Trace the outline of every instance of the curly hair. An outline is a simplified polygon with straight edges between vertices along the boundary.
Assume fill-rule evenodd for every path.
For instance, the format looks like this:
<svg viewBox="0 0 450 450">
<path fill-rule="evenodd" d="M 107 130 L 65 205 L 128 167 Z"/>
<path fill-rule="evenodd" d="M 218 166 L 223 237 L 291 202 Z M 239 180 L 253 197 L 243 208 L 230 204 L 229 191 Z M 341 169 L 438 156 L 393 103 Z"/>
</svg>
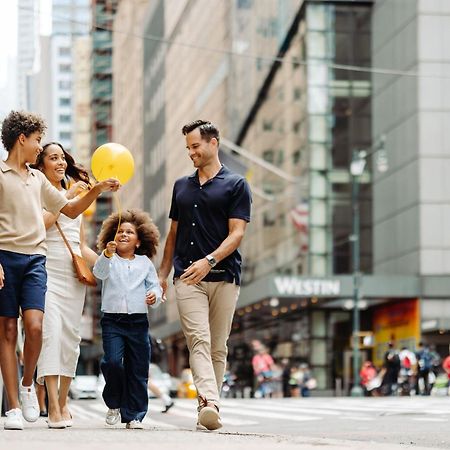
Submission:
<svg viewBox="0 0 450 450">
<path fill-rule="evenodd" d="M 159 242 L 160 234 L 158 229 L 147 212 L 137 209 L 131 209 L 123 212 L 120 219 L 120 223 L 130 223 L 135 226 L 141 245 L 135 251 L 136 254 L 145 255 L 151 258 L 155 255 Z M 106 248 L 107 243 L 114 240 L 119 223 L 119 213 L 113 213 L 103 222 L 97 241 L 97 248 L 102 251 Z"/>
<path fill-rule="evenodd" d="M 39 170 L 43 168 L 44 164 L 44 157 L 46 156 L 47 150 L 50 145 L 55 145 L 59 147 L 62 151 L 67 164 L 67 167 L 65 172 L 67 177 L 71 178 L 75 181 L 82 181 L 86 183 L 89 187 L 91 186 L 89 177 L 88 173 L 84 167 L 76 163 L 74 159 L 64 148 L 61 143 L 55 142 L 50 142 L 43 145 L 43 150 L 38 156 L 35 163 L 31 165 L 31 167 Z M 66 180 L 62 180 L 61 184 L 65 190 L 68 188 Z"/>
<path fill-rule="evenodd" d="M 12 111 L 4 118 L 2 125 L 1 139 L 6 150 L 9 151 L 13 148 L 20 135 L 23 134 L 27 137 L 36 132 L 43 134 L 47 127 L 44 120 L 38 115 L 30 112 L 22 111 Z"/>
</svg>

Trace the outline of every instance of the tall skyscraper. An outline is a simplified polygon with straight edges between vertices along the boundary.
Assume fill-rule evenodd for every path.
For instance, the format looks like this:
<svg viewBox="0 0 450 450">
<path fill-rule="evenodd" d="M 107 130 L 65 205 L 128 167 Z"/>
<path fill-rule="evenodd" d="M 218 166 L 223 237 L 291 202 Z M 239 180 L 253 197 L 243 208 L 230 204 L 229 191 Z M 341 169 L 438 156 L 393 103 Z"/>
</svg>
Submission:
<svg viewBox="0 0 450 450">
<path fill-rule="evenodd" d="M 91 39 L 92 50 L 90 87 L 91 111 L 90 123 L 91 127 L 91 148 L 94 149 L 101 145 L 112 141 L 113 134 L 112 129 L 112 56 L 113 50 L 112 33 L 114 20 L 119 0 L 92 0 L 91 5 L 92 18 Z M 99 232 L 103 221 L 112 211 L 114 206 L 112 196 L 105 194 L 96 199 L 96 210 L 91 222 L 91 236 L 95 239 Z M 93 313 L 93 327 L 94 343 L 90 355 L 96 349 L 101 353 L 101 348 L 99 340 L 100 332 L 100 309 L 101 301 L 99 288 L 90 292 L 90 302 Z M 99 356 L 94 354 L 93 358 Z"/>
<path fill-rule="evenodd" d="M 53 139 L 58 140 L 65 148 L 72 150 L 74 141 L 73 136 L 74 125 L 73 93 L 73 50 L 76 37 L 89 34 L 91 13 L 89 0 L 53 0 L 52 7 L 51 65 L 52 83 L 53 90 L 51 98 L 52 106 L 52 128 L 49 130 Z"/>
<path fill-rule="evenodd" d="M 113 44 L 114 48 L 112 63 L 113 73 L 113 89 L 112 112 L 113 128 L 112 133 L 114 142 L 124 145 L 132 152 L 135 163 L 135 170 L 132 178 L 121 191 L 121 195 L 123 208 L 143 208 L 143 189 L 144 129 L 141 125 L 143 118 L 143 40 L 143 24 L 149 4 L 148 0 L 122 0 L 119 5 L 114 22 Z M 126 30 L 134 30 L 133 34 L 125 31 Z"/>
<path fill-rule="evenodd" d="M 18 12 L 17 55 L 17 108 L 22 109 L 28 109 L 30 105 L 30 88 L 29 83 L 30 77 L 36 68 L 36 58 L 38 57 L 39 41 L 39 17 L 38 12 L 39 4 L 39 0 L 18 0 Z"/>
</svg>

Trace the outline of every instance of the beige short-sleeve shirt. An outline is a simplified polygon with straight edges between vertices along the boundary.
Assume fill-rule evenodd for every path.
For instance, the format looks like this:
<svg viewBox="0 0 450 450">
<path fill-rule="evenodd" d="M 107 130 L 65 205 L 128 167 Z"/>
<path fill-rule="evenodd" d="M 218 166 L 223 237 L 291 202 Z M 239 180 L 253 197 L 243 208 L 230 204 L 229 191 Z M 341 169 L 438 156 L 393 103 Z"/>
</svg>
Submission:
<svg viewBox="0 0 450 450">
<path fill-rule="evenodd" d="M 0 161 L 0 249 L 25 254 L 46 254 L 46 232 L 43 217 L 43 207 L 56 215 L 68 202 L 67 198 L 51 184 L 40 171 L 29 168 L 26 180 L 21 177 L 16 171 L 8 166 L 4 161 Z"/>
</svg>

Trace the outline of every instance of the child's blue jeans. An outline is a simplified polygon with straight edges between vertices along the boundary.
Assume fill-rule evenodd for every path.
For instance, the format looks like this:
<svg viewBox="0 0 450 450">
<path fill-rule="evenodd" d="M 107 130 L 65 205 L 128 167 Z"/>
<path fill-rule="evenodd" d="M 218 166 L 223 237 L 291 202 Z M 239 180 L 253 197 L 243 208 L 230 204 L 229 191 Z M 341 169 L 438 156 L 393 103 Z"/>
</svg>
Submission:
<svg viewBox="0 0 450 450">
<path fill-rule="evenodd" d="M 101 321 L 104 354 L 101 364 L 101 368 L 106 382 L 103 393 L 103 398 L 109 409 L 120 409 L 122 423 L 127 423 L 133 420 L 142 421 L 148 410 L 148 392 L 147 388 L 150 357 L 149 323 L 146 314 L 123 314 L 105 313 Z"/>
</svg>

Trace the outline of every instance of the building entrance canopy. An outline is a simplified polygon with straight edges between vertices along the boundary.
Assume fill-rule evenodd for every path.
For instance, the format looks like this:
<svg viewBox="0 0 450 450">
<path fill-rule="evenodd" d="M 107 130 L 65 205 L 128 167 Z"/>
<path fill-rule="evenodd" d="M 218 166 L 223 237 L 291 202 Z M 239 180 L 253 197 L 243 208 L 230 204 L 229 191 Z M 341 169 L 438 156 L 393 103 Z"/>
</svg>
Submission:
<svg viewBox="0 0 450 450">
<path fill-rule="evenodd" d="M 266 299 L 276 298 L 281 301 L 304 298 L 313 298 L 325 300 L 320 303 L 321 307 L 330 308 L 347 309 L 344 302 L 353 297 L 353 277 L 349 275 L 322 277 L 271 275 L 242 287 L 238 303 L 240 309 L 253 305 Z M 437 314 L 431 300 L 443 300 L 450 299 L 450 276 L 428 276 L 424 277 L 406 276 L 361 275 L 361 298 L 366 300 L 373 305 L 393 300 L 412 299 L 416 298 L 423 299 L 422 314 L 429 312 L 426 316 L 427 321 L 443 315 Z M 155 334 L 162 339 L 182 331 L 178 320 L 152 329 Z"/>
<path fill-rule="evenodd" d="M 353 277 L 349 275 L 322 277 L 294 276 L 277 275 L 264 278 L 242 287 L 239 302 L 240 307 L 250 305 L 262 299 L 275 297 L 280 299 L 287 298 L 305 298 L 310 297 L 344 299 L 352 298 L 353 292 Z M 450 277 L 438 276 L 421 277 L 409 276 L 361 275 L 361 297 L 370 300 L 385 298 L 393 299 L 410 298 L 450 298 Z"/>
</svg>

